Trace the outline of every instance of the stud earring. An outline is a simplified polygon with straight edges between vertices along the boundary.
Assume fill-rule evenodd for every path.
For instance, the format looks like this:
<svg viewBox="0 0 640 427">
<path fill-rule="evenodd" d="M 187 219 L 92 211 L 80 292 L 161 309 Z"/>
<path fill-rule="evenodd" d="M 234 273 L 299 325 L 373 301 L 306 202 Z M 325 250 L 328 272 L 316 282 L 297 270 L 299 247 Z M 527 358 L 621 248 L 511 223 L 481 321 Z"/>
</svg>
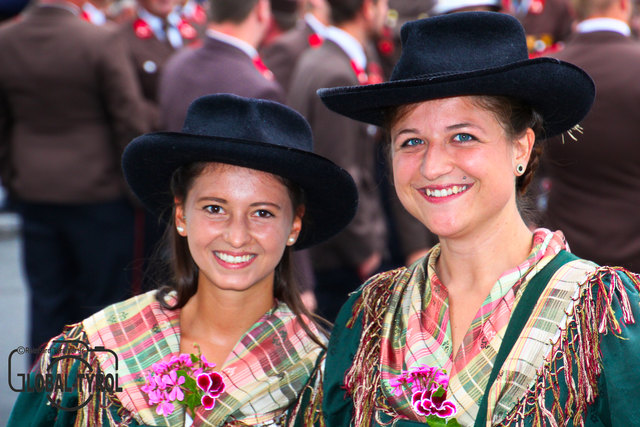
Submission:
<svg viewBox="0 0 640 427">
<path fill-rule="evenodd" d="M 181 226 L 177 226 L 176 228 L 179 233 L 183 233 L 184 232 L 184 228 Z"/>
<path fill-rule="evenodd" d="M 291 244 L 295 243 L 296 239 L 294 237 L 290 237 L 288 240 L 289 243 Z"/>
<path fill-rule="evenodd" d="M 525 166 L 522 164 L 517 164 L 516 169 L 516 173 L 517 171 L 518 175 L 522 175 L 525 171 Z"/>
</svg>

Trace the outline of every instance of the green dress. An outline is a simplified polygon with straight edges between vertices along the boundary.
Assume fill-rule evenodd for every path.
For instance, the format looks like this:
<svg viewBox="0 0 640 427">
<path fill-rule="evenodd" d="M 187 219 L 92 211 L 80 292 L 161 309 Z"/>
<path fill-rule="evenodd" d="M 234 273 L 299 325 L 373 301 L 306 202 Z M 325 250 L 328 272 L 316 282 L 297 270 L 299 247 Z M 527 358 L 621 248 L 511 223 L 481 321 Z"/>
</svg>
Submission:
<svg viewBox="0 0 640 427">
<path fill-rule="evenodd" d="M 634 403 L 640 376 L 640 327 L 635 321 L 640 318 L 639 276 L 619 268 L 600 267 L 578 258 L 563 266 L 546 284 L 526 325 L 515 339 L 515 343 L 487 397 L 488 403 L 487 425 L 518 425 L 529 426 L 546 425 L 625 426 L 636 425 L 640 419 L 640 406 Z M 373 278 L 352 295 L 341 311 L 331 336 L 324 367 L 321 391 L 309 405 L 319 412 L 315 425 L 340 426 L 425 425 L 425 419 L 410 412 L 412 407 L 402 406 L 388 397 L 390 393 L 385 391 L 381 371 L 390 369 L 381 361 L 381 355 L 393 351 L 393 347 L 384 344 L 386 331 L 394 330 L 388 324 L 391 310 L 400 310 L 401 304 L 394 304 L 398 288 L 405 294 L 416 284 L 412 281 L 418 277 L 424 282 L 428 274 L 417 274 L 417 270 L 424 269 L 426 262 L 385 273 Z M 474 425 L 492 364 L 482 365 L 470 363 L 480 390 L 465 416 L 458 419 L 462 425 Z M 552 343 L 536 343 L 536 338 L 543 332 L 554 338 Z M 539 270 L 533 269 L 520 286 L 525 289 Z M 495 356 L 490 344 L 483 352 Z M 300 425 L 309 424 L 308 415 Z M 532 364 L 531 360 L 537 360 L 535 366 L 521 367 Z M 575 277 L 583 277 L 580 281 L 571 282 Z M 521 293 L 514 298 L 516 304 Z M 554 320 L 550 313 L 558 314 Z"/>
</svg>

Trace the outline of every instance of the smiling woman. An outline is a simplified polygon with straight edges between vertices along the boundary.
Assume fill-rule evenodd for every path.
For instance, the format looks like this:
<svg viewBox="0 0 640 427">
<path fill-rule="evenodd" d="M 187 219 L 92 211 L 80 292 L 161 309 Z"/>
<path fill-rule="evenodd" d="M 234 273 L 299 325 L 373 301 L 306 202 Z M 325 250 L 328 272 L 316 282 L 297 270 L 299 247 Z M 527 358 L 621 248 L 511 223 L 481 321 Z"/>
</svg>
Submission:
<svg viewBox="0 0 640 427">
<path fill-rule="evenodd" d="M 69 359 L 69 363 L 55 365 L 67 377 L 81 376 L 87 364 L 118 379 L 117 389 L 97 392 L 89 387 L 22 392 L 13 410 L 9 425 L 34 425 L 52 420 L 58 425 L 285 425 L 300 408 L 298 395 L 317 386 L 312 380 L 318 359 L 323 357 L 327 339 L 320 320 L 305 308 L 292 274 L 291 249 L 305 248 L 336 234 L 353 218 L 357 204 L 356 186 L 349 174 L 328 160 L 312 153 L 311 131 L 305 119 L 293 110 L 274 102 L 243 98 L 232 95 L 209 95 L 193 101 L 181 133 L 163 132 L 142 135 L 130 143 L 123 156 L 123 168 L 128 184 L 140 201 L 167 223 L 166 238 L 171 275 L 158 289 L 109 307 L 70 327 L 49 343 L 51 351 L 35 368 L 32 377 L 48 372 L 51 361 L 78 354 L 78 342 L 89 348 L 105 348 L 117 357 L 117 361 L 91 353 Z M 59 410 L 73 402 L 88 402 L 75 414 Z M 76 344 L 62 343 L 58 340 L 76 340 Z"/>
<path fill-rule="evenodd" d="M 561 231 L 528 229 L 517 204 L 535 172 L 544 138 L 570 131 L 587 114 L 595 96 L 593 82 L 583 69 L 552 58 L 529 59 L 524 31 L 516 19 L 506 14 L 487 12 L 462 12 L 406 23 L 401 30 L 403 50 L 389 82 L 373 85 L 321 89 L 318 94 L 329 108 L 353 119 L 384 126 L 390 136 L 390 152 L 395 188 L 404 207 L 439 237 L 439 244 L 412 266 L 376 275 L 351 296 L 336 319 L 325 362 L 323 392 L 314 400 L 327 426 L 433 425 L 444 426 L 636 425 L 640 415 L 634 384 L 640 383 L 640 370 L 626 368 L 640 363 L 640 276 L 620 268 L 600 266 L 572 255 Z"/>
</svg>

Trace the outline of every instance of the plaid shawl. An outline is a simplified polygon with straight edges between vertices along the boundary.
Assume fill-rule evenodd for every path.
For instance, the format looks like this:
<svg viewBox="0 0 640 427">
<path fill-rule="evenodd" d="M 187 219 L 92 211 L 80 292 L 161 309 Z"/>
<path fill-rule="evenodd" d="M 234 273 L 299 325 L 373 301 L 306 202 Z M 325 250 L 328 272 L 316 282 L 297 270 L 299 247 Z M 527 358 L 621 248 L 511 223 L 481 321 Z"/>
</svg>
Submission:
<svg viewBox="0 0 640 427">
<path fill-rule="evenodd" d="M 314 370 L 315 363 L 321 349 L 302 328 L 295 316 L 284 303 L 279 303 L 251 327 L 235 346 L 220 372 L 226 384 L 226 389 L 211 411 L 198 410 L 194 426 L 213 426 L 269 423 L 280 418 L 287 408 L 293 404 Z M 106 352 L 95 352 L 97 362 L 104 373 L 118 374 L 118 382 L 123 391 L 113 393 L 112 400 L 122 406 L 118 411 L 123 420 L 133 417 L 139 423 L 150 425 L 183 425 L 185 418 L 184 406 L 178 405 L 173 413 L 167 417 L 160 416 L 148 403 L 146 394 L 140 389 L 145 383 L 145 376 L 153 363 L 170 360 L 171 356 L 179 354 L 180 335 L 179 310 L 170 311 L 163 308 L 155 298 L 155 290 L 108 307 L 82 322 L 74 335 L 87 337 L 91 347 L 103 346 L 119 355 L 116 369 L 115 358 Z M 97 414 L 79 414 L 79 418 L 89 423 Z M 322 337 L 314 327 L 310 326 L 317 335 Z"/>
</svg>

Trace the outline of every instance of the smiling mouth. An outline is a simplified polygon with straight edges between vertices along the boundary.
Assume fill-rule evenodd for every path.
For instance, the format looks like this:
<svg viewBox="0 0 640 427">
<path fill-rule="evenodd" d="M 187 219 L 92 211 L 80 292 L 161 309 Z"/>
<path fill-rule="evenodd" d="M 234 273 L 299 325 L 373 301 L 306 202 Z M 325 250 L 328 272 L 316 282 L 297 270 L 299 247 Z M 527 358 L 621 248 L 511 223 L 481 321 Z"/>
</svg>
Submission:
<svg viewBox="0 0 640 427">
<path fill-rule="evenodd" d="M 241 264 L 246 263 L 250 261 L 256 257 L 256 255 L 246 255 L 234 256 L 226 253 L 214 251 L 214 255 L 219 259 L 227 263 L 232 264 Z"/>
<path fill-rule="evenodd" d="M 451 187 L 444 189 L 437 189 L 433 190 L 428 188 L 423 191 L 429 197 L 442 198 L 450 196 L 461 193 L 467 190 L 469 186 L 465 185 L 459 186 L 455 185 Z"/>
</svg>

